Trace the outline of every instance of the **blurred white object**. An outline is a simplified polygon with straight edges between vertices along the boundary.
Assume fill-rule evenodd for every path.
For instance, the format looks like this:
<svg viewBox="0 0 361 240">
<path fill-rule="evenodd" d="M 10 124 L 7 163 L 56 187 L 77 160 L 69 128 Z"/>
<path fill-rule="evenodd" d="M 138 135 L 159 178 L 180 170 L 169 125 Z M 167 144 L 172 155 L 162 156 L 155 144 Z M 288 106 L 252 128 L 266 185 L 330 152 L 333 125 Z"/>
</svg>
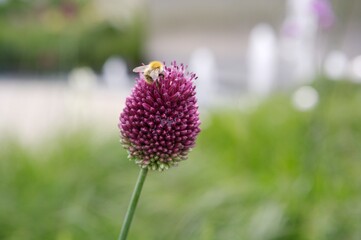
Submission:
<svg viewBox="0 0 361 240">
<path fill-rule="evenodd" d="M 335 80 L 339 80 L 345 77 L 346 77 L 347 73 L 348 60 L 346 54 L 340 51 L 331 51 L 327 56 L 324 65 L 324 69 L 325 73 L 330 79 Z"/>
<path fill-rule="evenodd" d="M 105 20 L 112 24 L 115 27 L 121 28 L 127 25 L 132 23 L 139 12 L 140 9 L 144 8 L 144 0 L 93 0 L 92 2 L 94 5 L 94 9 L 96 9 L 99 20 Z"/>
<path fill-rule="evenodd" d="M 110 57 L 105 63 L 103 67 L 103 79 L 108 87 L 113 88 L 127 88 L 128 86 L 128 80 L 129 80 L 126 62 L 121 58 L 119 57 Z"/>
<path fill-rule="evenodd" d="M 265 95 L 269 93 L 272 89 L 274 85 L 274 82 L 277 71 L 278 60 L 277 55 L 277 41 L 273 30 L 270 25 L 266 24 L 260 24 L 252 29 L 250 36 L 250 41 L 247 59 L 248 73 L 248 86 L 250 91 L 257 94 L 261 95 Z"/>
<path fill-rule="evenodd" d="M 194 72 L 199 77 L 195 81 L 197 88 L 197 95 L 199 103 L 203 105 L 207 105 L 211 103 L 215 96 L 216 89 L 217 87 L 216 82 L 218 78 L 217 73 L 217 69 L 215 57 L 213 53 L 210 49 L 203 47 L 205 48 L 199 48 L 194 51 L 191 56 L 190 63 L 190 70 Z"/>
<path fill-rule="evenodd" d="M 311 81 L 314 77 L 315 73 L 315 56 L 315 48 L 317 29 L 318 24 L 316 15 L 312 7 L 313 0 L 287 0 L 287 14 L 283 26 L 281 44 L 281 54 L 282 58 L 290 68 L 288 71 L 288 77 L 294 82 L 300 84 Z"/>
<path fill-rule="evenodd" d="M 77 91 L 86 92 L 94 88 L 97 84 L 97 76 L 91 68 L 87 67 L 82 67 L 80 68 L 76 68 L 71 71 L 68 77 L 68 81 L 70 86 Z"/>
<path fill-rule="evenodd" d="M 351 77 L 351 80 L 358 83 L 361 83 L 361 55 L 360 55 L 356 57 L 352 60 L 352 61 L 350 65 L 350 69 L 349 69 Z"/>
<path fill-rule="evenodd" d="M 77 131 L 89 127 L 93 130 L 97 131 L 96 136 L 99 138 L 113 133 L 118 123 L 119 112 L 124 106 L 126 94 L 115 92 L 105 88 L 95 88 L 89 93 L 79 92 L 68 85 L 63 77 L 47 77 L 41 80 L 37 77 L 23 76 L 6 76 L 2 75 L 0 78 L 0 140 L 5 139 L 10 136 L 22 143 L 41 147 L 43 142 L 60 132 Z"/>
<path fill-rule="evenodd" d="M 66 108 L 69 113 L 74 116 L 73 121 L 73 125 L 80 125 L 81 122 L 85 122 L 92 110 L 89 105 L 93 100 L 95 90 L 96 92 L 97 80 L 97 76 L 91 68 L 87 67 L 82 67 L 80 68 L 76 68 L 71 71 L 68 77 L 69 87 L 70 85 L 71 94 L 66 102 Z"/>
<path fill-rule="evenodd" d="M 319 99 L 318 92 L 313 88 L 309 86 L 305 86 L 301 87 L 293 94 L 292 99 L 294 107 L 300 111 L 305 111 L 313 109 L 317 104 Z"/>
</svg>

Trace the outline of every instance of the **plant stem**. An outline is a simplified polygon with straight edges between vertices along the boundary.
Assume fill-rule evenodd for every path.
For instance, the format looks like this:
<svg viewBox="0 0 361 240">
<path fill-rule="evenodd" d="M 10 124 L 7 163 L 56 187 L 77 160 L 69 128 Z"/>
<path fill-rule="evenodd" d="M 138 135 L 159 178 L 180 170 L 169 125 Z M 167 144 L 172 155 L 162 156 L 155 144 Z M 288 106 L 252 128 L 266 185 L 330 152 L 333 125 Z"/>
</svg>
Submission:
<svg viewBox="0 0 361 240">
<path fill-rule="evenodd" d="M 141 192 L 143 185 L 147 175 L 148 169 L 143 167 L 140 171 L 137 182 L 134 189 L 127 212 L 125 216 L 124 222 L 122 227 L 120 233 L 118 240 L 126 240 L 131 223 Z"/>
</svg>

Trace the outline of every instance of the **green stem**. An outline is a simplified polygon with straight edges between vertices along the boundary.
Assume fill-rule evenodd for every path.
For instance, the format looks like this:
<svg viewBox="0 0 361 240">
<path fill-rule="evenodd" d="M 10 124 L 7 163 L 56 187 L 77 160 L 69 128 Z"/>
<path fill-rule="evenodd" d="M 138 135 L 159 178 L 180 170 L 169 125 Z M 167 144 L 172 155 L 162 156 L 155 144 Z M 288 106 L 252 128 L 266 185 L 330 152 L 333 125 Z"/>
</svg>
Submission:
<svg viewBox="0 0 361 240">
<path fill-rule="evenodd" d="M 127 212 L 125 216 L 124 222 L 122 227 L 120 233 L 118 240 L 126 240 L 128 233 L 132 220 L 141 192 L 148 170 L 147 168 L 142 168 L 140 171 L 137 182 L 134 189 Z"/>
</svg>

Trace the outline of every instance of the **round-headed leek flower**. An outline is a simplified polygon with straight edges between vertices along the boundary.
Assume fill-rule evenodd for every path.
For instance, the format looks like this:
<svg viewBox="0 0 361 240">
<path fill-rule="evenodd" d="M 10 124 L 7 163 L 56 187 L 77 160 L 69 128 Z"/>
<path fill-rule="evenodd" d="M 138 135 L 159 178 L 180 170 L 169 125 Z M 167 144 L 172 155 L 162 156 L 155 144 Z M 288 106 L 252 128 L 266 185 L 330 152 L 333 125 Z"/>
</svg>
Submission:
<svg viewBox="0 0 361 240">
<path fill-rule="evenodd" d="M 128 151 L 130 160 L 134 160 L 140 167 L 161 171 L 177 165 L 182 160 L 186 160 L 189 151 L 194 147 L 196 138 L 200 130 L 200 123 L 194 81 L 198 77 L 193 73 L 188 73 L 184 64 L 177 65 L 174 61 L 170 66 L 162 66 L 162 71 L 158 79 L 152 82 L 147 80 L 144 74 L 140 73 L 135 86 L 132 91 L 131 95 L 127 98 L 124 110 L 120 115 L 120 121 L 118 125 L 121 135 L 121 141 L 123 145 Z"/>
</svg>

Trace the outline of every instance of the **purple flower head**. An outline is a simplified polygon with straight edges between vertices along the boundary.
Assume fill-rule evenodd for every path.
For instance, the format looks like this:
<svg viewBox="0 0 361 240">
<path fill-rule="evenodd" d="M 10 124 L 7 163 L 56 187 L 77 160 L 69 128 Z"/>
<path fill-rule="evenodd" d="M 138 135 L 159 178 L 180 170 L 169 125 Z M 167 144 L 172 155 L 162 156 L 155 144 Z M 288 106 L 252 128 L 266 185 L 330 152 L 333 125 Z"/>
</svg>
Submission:
<svg viewBox="0 0 361 240">
<path fill-rule="evenodd" d="M 317 16 L 318 22 L 321 28 L 326 29 L 330 28 L 334 24 L 335 18 L 335 17 L 332 6 L 329 0 L 313 0 L 312 4 L 312 8 L 316 16 Z"/>
<path fill-rule="evenodd" d="M 130 159 L 135 161 L 140 167 L 161 171 L 177 165 L 182 160 L 187 159 L 188 152 L 194 147 L 196 138 L 200 130 L 200 123 L 194 81 L 197 78 L 195 74 L 186 72 L 186 67 L 182 64 L 178 66 L 175 62 L 168 66 L 164 66 L 164 71 L 157 81 L 148 84 L 143 74 L 140 74 L 130 96 L 126 100 L 126 105 L 123 111 L 120 115 L 120 122 L 118 126 L 120 130 L 123 145 L 128 151 Z"/>
</svg>

